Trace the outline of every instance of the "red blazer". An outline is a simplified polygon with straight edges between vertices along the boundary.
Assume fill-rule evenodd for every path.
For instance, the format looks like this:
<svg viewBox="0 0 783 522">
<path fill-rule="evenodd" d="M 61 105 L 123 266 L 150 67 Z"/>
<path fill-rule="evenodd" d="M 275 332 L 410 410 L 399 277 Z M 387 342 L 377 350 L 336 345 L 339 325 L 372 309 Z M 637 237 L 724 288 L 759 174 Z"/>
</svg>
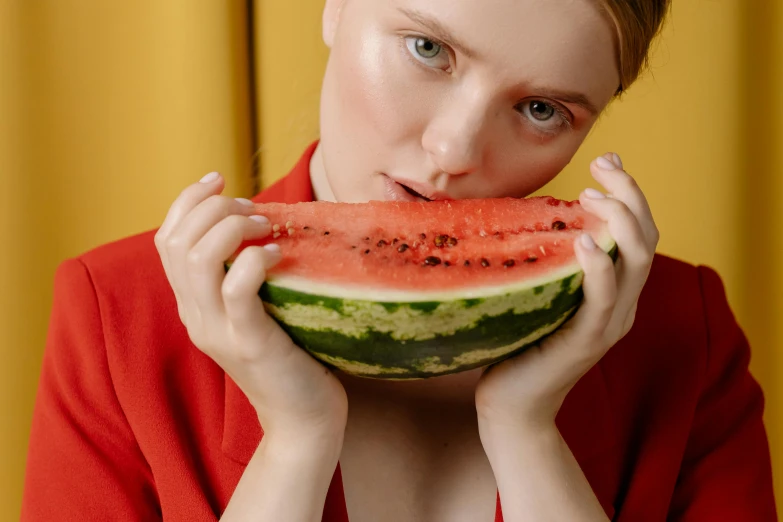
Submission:
<svg viewBox="0 0 783 522">
<path fill-rule="evenodd" d="M 54 303 L 32 427 L 22 512 L 23 521 L 211 521 L 219 518 L 263 433 L 254 411 L 241 391 L 216 364 L 194 347 L 178 317 L 176 304 L 155 249 L 152 231 L 106 245 L 60 264 L 55 276 Z M 762 421 L 763 399 L 761 390 L 748 371 L 749 347 L 727 304 L 721 280 L 714 271 L 657 255 L 641 299 L 634 328 L 571 391 L 557 419 L 559 428 L 609 517 L 619 522 L 674 521 L 701 522 L 776 521 L 768 443 Z M 312 146 L 290 174 L 254 200 L 292 202 L 312 200 L 308 168 Z M 322 519 L 326 522 L 347 522 L 339 465 L 329 491 Z M 503 520 L 498 508 L 495 522 Z"/>
</svg>

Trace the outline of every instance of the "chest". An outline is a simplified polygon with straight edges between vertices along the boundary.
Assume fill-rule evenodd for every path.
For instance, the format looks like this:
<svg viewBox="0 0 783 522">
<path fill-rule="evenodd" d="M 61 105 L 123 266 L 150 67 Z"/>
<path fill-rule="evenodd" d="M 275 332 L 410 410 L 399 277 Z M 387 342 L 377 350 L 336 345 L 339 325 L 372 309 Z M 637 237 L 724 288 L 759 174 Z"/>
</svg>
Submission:
<svg viewBox="0 0 783 522">
<path fill-rule="evenodd" d="M 387 522 L 403 520 L 413 522 L 490 522 L 494 521 L 497 499 L 497 487 L 493 473 L 480 441 L 475 418 L 471 421 L 467 416 L 437 416 L 405 422 L 398 419 L 391 420 L 387 413 L 366 415 L 349 423 L 340 462 L 346 506 L 350 522 Z"/>
</svg>

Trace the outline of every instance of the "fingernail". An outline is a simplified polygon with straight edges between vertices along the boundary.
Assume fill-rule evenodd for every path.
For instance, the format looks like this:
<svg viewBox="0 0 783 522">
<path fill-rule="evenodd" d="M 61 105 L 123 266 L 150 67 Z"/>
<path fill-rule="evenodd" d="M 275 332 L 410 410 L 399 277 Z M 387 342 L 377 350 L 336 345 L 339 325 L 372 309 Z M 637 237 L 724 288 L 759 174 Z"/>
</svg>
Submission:
<svg viewBox="0 0 783 522">
<path fill-rule="evenodd" d="M 585 233 L 586 234 L 582 234 L 581 239 L 582 246 L 588 250 L 593 250 L 597 247 L 594 241 L 590 235 Z"/>
<path fill-rule="evenodd" d="M 264 216 L 260 215 L 252 215 L 248 217 L 250 219 L 257 222 L 261 224 L 269 224 L 270 222 L 268 218 Z"/>
<path fill-rule="evenodd" d="M 282 251 L 281 250 L 279 245 L 275 243 L 266 244 L 263 248 L 267 251 L 274 254 L 278 254 Z"/>
<path fill-rule="evenodd" d="M 622 161 L 620 157 L 617 153 L 613 153 L 614 162 L 617 167 L 622 170 L 624 167 Z"/>
<path fill-rule="evenodd" d="M 210 183 L 216 181 L 219 177 L 219 173 L 217 172 L 211 172 L 206 175 L 200 180 L 200 183 Z"/>
<path fill-rule="evenodd" d="M 617 169 L 617 168 L 612 162 L 605 158 L 606 157 L 601 156 L 596 159 L 596 162 L 599 167 L 604 170 L 612 171 Z"/>
<path fill-rule="evenodd" d="M 237 201 L 242 204 L 248 206 L 253 206 L 254 204 L 251 200 L 243 198 L 235 198 L 236 200 Z"/>
<path fill-rule="evenodd" d="M 585 188 L 584 193 L 588 198 L 595 199 L 605 199 L 605 195 L 599 191 L 592 188 Z"/>
</svg>

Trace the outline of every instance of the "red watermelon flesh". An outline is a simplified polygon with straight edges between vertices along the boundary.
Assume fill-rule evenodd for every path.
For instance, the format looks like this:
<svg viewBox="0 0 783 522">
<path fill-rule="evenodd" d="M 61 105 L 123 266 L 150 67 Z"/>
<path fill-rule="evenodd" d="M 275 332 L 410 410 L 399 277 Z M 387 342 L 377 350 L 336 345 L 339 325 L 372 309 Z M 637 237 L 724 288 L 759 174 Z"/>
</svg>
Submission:
<svg viewBox="0 0 783 522">
<path fill-rule="evenodd" d="M 537 279 L 576 263 L 572 242 L 583 232 L 590 233 L 599 245 L 611 245 L 605 224 L 596 217 L 586 212 L 577 201 L 569 202 L 547 197 L 521 199 L 511 198 L 415 202 L 392 202 L 344 203 L 314 202 L 291 204 L 270 203 L 256 205 L 257 213 L 266 216 L 274 227 L 273 234 L 262 240 L 247 242 L 242 246 L 278 243 L 284 258 L 267 276 L 271 280 L 277 277 L 291 277 L 326 284 L 367 289 L 425 292 L 502 286 L 530 279 Z"/>
</svg>

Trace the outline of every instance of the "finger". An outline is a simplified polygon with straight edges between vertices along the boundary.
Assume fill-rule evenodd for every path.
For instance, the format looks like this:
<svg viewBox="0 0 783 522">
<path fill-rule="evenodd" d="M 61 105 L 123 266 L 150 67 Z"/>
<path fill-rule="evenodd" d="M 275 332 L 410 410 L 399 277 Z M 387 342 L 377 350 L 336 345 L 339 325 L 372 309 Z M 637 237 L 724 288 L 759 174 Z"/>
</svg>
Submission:
<svg viewBox="0 0 783 522">
<path fill-rule="evenodd" d="M 234 214 L 226 217 L 207 231 L 199 241 L 187 253 L 187 273 L 192 300 L 198 308 L 204 321 L 222 321 L 226 314 L 221 288 L 226 276 L 224 264 L 237 250 L 245 240 L 261 238 L 271 234 L 271 226 L 267 218 L 258 215 L 248 216 Z"/>
<path fill-rule="evenodd" d="M 165 247 L 172 283 L 187 308 L 192 301 L 190 294 L 190 284 L 188 274 L 189 267 L 188 256 L 191 250 L 202 238 L 207 232 L 228 215 L 248 215 L 254 212 L 254 204 L 248 200 L 230 198 L 214 194 L 204 199 L 177 222 L 165 240 Z"/>
<path fill-rule="evenodd" d="M 190 210 L 206 198 L 221 191 L 223 186 L 223 178 L 216 172 L 211 172 L 202 178 L 199 183 L 188 186 L 172 204 L 161 226 L 156 232 L 154 238 L 154 243 L 159 254 L 164 271 L 174 294 L 181 322 L 186 323 L 186 314 L 182 298 L 177 288 L 181 286 L 176 283 L 176 274 L 171 268 L 168 251 L 166 246 L 170 232 Z"/>
<path fill-rule="evenodd" d="M 575 241 L 574 246 L 575 253 L 584 273 L 583 285 L 584 301 L 572 320 L 570 326 L 571 334 L 577 335 L 579 339 L 595 343 L 601 340 L 615 307 L 617 295 L 617 288 L 614 265 L 611 258 L 599 248 L 588 234 L 583 234 Z"/>
<path fill-rule="evenodd" d="M 244 249 L 237 257 L 224 279 L 221 290 L 227 317 L 236 328 L 242 330 L 247 330 L 267 327 L 272 320 L 266 313 L 261 299 L 258 294 L 266 278 L 268 270 L 274 267 L 282 258 L 280 247 L 276 244 L 268 244 L 262 247 L 251 246 Z"/>
<path fill-rule="evenodd" d="M 568 379 L 578 379 L 585 368 L 591 366 L 607 349 L 604 333 L 612 315 L 616 299 L 616 282 L 614 268 L 611 258 L 597 246 L 589 235 L 584 234 L 574 241 L 574 251 L 584 273 L 582 288 L 584 295 L 583 301 L 576 314 L 554 336 L 546 338 L 542 343 L 540 353 L 542 358 L 551 360 L 552 371 L 562 373 L 564 366 L 563 361 L 573 361 L 567 367 L 570 371 L 577 372 Z"/>
<path fill-rule="evenodd" d="M 599 192 L 586 189 L 580 196 L 580 202 L 584 209 L 606 222 L 610 235 L 617 243 L 619 251 L 625 265 L 629 266 L 631 270 L 640 270 L 651 262 L 654 250 L 646 243 L 643 231 L 635 215 L 624 202 L 616 199 L 603 197 Z"/>
<path fill-rule="evenodd" d="M 212 172 L 203 177 L 199 182 L 190 185 L 184 189 L 171 205 L 163 222 L 155 236 L 165 240 L 171 232 L 187 214 L 188 214 L 198 205 L 210 196 L 220 193 L 224 186 L 224 181 L 218 172 Z"/>
<path fill-rule="evenodd" d="M 590 169 L 593 176 L 614 198 L 624 202 L 635 215 L 641 226 L 646 243 L 653 249 L 657 246 L 659 238 L 659 232 L 653 218 L 649 203 L 634 178 L 621 168 L 622 162 L 616 154 L 612 153 L 598 158 L 591 163 Z"/>
<path fill-rule="evenodd" d="M 606 221 L 611 235 L 618 242 L 619 256 L 616 265 L 617 297 L 615 310 L 607 328 L 607 336 L 616 340 L 622 337 L 629 310 L 638 299 L 649 273 L 655 251 L 643 240 L 641 228 L 635 216 L 622 201 L 609 198 L 589 198 L 587 190 L 580 200 L 587 210 Z"/>
</svg>

